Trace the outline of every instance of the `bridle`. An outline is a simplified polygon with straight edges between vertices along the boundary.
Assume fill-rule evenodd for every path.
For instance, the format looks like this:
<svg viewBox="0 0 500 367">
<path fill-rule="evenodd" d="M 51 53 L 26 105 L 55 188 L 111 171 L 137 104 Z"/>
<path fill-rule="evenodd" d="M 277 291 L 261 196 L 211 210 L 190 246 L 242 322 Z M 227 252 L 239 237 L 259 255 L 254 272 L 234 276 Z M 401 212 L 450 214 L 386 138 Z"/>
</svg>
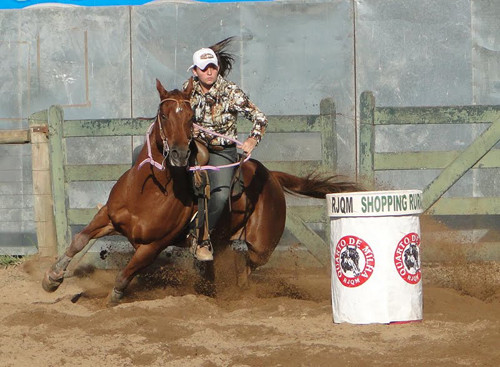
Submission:
<svg viewBox="0 0 500 367">
<path fill-rule="evenodd" d="M 160 101 L 156 118 L 149 127 L 146 134 L 146 138 L 148 153 L 148 157 L 139 164 L 138 169 L 142 168 L 144 164 L 149 163 L 161 171 L 165 170 L 165 163 L 170 151 L 168 140 L 163 130 L 160 118 L 162 104 L 167 101 L 172 101 L 178 103 L 175 112 L 178 113 L 182 111 L 181 103 L 188 103 L 190 106 L 190 101 L 185 99 L 178 100 L 173 98 L 167 98 Z M 161 164 L 155 161 L 152 156 L 150 138 L 152 132 L 156 121 L 158 124 L 163 146 L 163 160 Z M 252 155 L 248 154 L 241 161 L 221 166 L 213 166 L 209 165 L 188 167 L 188 171 L 214 170 L 218 170 L 222 168 L 227 168 L 237 166 L 249 160 Z M 193 123 L 194 127 L 214 136 L 219 136 L 234 142 L 238 145 L 242 145 L 242 142 L 227 136 L 215 132 Z M 191 144 L 192 137 L 192 133 L 187 145 Z"/>
<path fill-rule="evenodd" d="M 162 126 L 160 117 L 161 113 L 161 107 L 164 102 L 169 101 L 177 102 L 177 106 L 174 112 L 178 113 L 182 111 L 181 103 L 188 103 L 190 107 L 190 101 L 186 99 L 182 99 L 180 100 L 172 98 L 165 98 L 159 102 L 157 115 L 155 119 L 148 129 L 146 135 L 146 139 L 148 151 L 148 157 L 139 164 L 138 169 L 140 169 L 144 164 L 149 163 L 160 170 L 165 170 L 165 163 L 170 151 L 170 148 L 168 143 L 168 139 L 165 134 Z M 160 137 L 162 140 L 163 149 L 162 156 L 163 154 L 163 159 L 161 164 L 157 162 L 153 159 L 151 149 L 150 136 L 153 130 L 154 126 L 157 121 L 158 123 Z M 192 133 L 188 142 L 188 146 L 192 139 Z"/>
</svg>

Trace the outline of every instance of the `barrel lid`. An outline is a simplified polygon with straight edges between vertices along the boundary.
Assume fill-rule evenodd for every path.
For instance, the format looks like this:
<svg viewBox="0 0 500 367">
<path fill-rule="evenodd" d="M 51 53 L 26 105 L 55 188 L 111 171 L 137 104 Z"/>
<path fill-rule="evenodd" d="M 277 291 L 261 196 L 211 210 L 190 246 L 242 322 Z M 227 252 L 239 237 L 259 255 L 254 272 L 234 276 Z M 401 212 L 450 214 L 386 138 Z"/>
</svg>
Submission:
<svg viewBox="0 0 500 367">
<path fill-rule="evenodd" d="M 377 216 L 393 216 L 419 214 L 423 212 L 422 199 L 422 190 L 393 190 L 391 191 L 349 192 L 351 193 L 329 194 L 326 195 L 327 205 L 327 212 L 330 217 L 356 217 L 360 216 L 364 217 Z"/>
</svg>

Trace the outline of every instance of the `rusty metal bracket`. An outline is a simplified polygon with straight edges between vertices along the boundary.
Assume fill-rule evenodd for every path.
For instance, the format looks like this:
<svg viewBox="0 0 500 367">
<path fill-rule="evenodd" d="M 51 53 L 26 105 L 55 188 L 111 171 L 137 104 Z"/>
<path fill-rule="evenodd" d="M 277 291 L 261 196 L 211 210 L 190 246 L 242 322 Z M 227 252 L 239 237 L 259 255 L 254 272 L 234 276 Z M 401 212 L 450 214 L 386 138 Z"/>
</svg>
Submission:
<svg viewBox="0 0 500 367">
<path fill-rule="evenodd" d="M 48 137 L 49 132 L 48 125 L 34 125 L 36 126 L 31 126 L 32 133 L 33 132 L 39 132 L 43 133 Z"/>
</svg>

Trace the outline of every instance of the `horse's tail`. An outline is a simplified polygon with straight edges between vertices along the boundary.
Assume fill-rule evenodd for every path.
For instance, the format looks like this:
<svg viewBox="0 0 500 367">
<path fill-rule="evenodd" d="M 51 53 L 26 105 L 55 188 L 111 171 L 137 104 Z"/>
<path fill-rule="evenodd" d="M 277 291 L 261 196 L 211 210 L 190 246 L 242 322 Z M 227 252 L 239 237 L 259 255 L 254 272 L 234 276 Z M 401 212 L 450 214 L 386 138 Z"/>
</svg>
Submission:
<svg viewBox="0 0 500 367">
<path fill-rule="evenodd" d="M 325 176 L 314 172 L 302 177 L 295 176 L 284 172 L 275 171 L 271 171 L 271 173 L 279 182 L 285 191 L 289 193 L 307 196 L 317 198 L 325 198 L 328 193 L 337 193 L 353 191 L 364 191 L 357 183 L 343 180 L 338 176 L 333 175 Z"/>
</svg>

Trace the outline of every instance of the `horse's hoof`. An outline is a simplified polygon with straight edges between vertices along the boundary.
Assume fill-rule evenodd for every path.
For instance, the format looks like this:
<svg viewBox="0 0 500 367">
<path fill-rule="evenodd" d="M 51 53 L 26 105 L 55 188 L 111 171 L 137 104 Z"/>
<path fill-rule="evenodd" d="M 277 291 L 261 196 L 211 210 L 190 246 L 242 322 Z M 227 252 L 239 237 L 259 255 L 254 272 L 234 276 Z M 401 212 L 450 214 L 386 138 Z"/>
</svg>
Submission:
<svg viewBox="0 0 500 367">
<path fill-rule="evenodd" d="M 44 290 L 48 292 L 52 292 L 56 291 L 63 281 L 64 277 L 57 278 L 55 279 L 50 276 L 50 270 L 45 273 L 45 274 L 42 281 L 42 286 Z"/>
<path fill-rule="evenodd" d="M 111 292 L 108 297 L 108 301 L 107 303 L 109 307 L 113 307 L 119 305 L 124 295 L 124 293 L 123 291 L 119 291 L 113 288 L 113 289 Z"/>
</svg>

